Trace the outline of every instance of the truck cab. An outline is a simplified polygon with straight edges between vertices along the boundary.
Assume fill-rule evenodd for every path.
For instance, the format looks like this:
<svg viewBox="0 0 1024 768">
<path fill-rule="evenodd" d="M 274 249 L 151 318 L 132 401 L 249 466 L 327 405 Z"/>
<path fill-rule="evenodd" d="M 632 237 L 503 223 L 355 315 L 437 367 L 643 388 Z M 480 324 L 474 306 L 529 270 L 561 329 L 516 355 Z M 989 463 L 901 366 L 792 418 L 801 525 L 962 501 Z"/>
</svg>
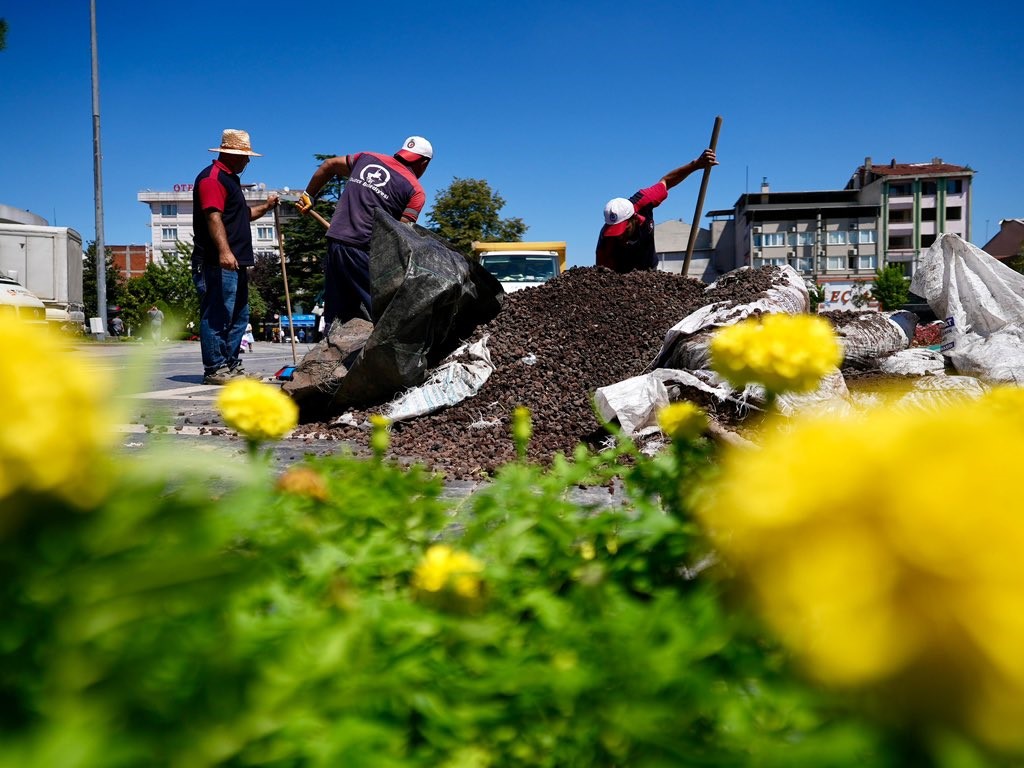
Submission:
<svg viewBox="0 0 1024 768">
<path fill-rule="evenodd" d="M 41 300 L 14 279 L 8 276 L 0 274 L 0 316 L 14 316 L 24 321 L 41 324 L 46 322 L 46 308 Z"/>
<path fill-rule="evenodd" d="M 481 265 L 497 278 L 506 292 L 513 292 L 527 288 L 538 286 L 564 272 L 566 267 L 565 242 L 559 241 L 533 242 L 477 242 L 471 244 L 474 255 Z"/>
</svg>

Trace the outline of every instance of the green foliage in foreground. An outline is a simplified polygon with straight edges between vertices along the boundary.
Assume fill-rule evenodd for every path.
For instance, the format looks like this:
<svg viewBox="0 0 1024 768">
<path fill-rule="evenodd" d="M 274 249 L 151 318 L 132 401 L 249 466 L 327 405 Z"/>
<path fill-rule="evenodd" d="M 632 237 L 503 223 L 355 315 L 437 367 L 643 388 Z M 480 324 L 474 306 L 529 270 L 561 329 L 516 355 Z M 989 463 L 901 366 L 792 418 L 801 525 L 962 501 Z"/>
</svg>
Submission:
<svg viewBox="0 0 1024 768">
<path fill-rule="evenodd" d="M 112 496 L 98 509 L 82 512 L 42 499 L 24 500 L 0 517 L 0 766 L 338 766 L 483 768 L 487 766 L 919 766 L 916 742 L 895 738 L 844 710 L 843 703 L 802 685 L 778 650 L 728 597 L 714 571 L 698 567 L 708 554 L 676 481 L 710 471 L 709 448 L 698 443 L 647 460 L 627 447 L 595 457 L 582 452 L 547 472 L 523 463 L 508 465 L 488 488 L 451 507 L 440 482 L 417 469 L 341 456 L 309 463 L 326 481 L 328 500 L 279 491 L 263 465 L 210 482 L 208 467 L 159 454 L 126 466 Z M 482 601 L 442 608 L 418 597 L 411 576 L 426 549 L 440 540 L 467 551 L 484 564 Z M 572 501 L 570 490 L 623 473 L 628 503 L 588 506 Z M 962 744 L 945 751 L 986 765 Z"/>
</svg>

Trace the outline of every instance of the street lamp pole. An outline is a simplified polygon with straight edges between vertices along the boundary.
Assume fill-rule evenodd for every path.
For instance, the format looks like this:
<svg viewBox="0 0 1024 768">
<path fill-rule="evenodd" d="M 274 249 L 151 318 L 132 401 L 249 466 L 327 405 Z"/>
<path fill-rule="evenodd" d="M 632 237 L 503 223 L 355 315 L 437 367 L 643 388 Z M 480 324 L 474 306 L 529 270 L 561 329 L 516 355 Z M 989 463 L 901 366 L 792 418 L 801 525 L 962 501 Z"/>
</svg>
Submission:
<svg viewBox="0 0 1024 768">
<path fill-rule="evenodd" d="M 107 318 L 106 273 L 102 184 L 102 159 L 100 137 L 99 77 L 96 14 L 96 0 L 90 0 L 92 75 L 92 111 L 94 167 L 95 229 L 95 250 L 97 293 L 97 310 L 100 320 L 100 331 L 97 335 L 100 340 L 105 339 Z"/>
</svg>

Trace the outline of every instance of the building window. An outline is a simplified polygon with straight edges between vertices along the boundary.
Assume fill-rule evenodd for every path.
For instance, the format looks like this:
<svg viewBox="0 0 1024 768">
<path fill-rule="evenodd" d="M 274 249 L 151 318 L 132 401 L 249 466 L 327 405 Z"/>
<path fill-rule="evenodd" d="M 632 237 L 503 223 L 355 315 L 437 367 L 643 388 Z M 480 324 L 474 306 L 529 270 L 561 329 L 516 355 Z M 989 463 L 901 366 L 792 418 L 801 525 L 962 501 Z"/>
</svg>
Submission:
<svg viewBox="0 0 1024 768">
<path fill-rule="evenodd" d="M 176 241 L 178 236 L 178 231 L 176 227 L 162 227 L 162 240 L 167 241 Z"/>
<path fill-rule="evenodd" d="M 889 249 L 908 249 L 912 248 L 912 239 L 911 235 L 899 235 L 889 237 Z"/>
<path fill-rule="evenodd" d="M 888 190 L 890 196 L 909 196 L 913 194 L 913 185 L 909 182 L 902 183 L 890 183 Z"/>
<path fill-rule="evenodd" d="M 788 242 L 790 247 L 814 245 L 815 239 L 815 234 L 814 231 L 791 233 L 788 236 Z"/>
<path fill-rule="evenodd" d="M 913 221 L 913 211 L 910 209 L 891 209 L 889 212 L 889 219 L 890 223 L 908 223 Z"/>
<path fill-rule="evenodd" d="M 937 192 L 937 185 L 935 181 L 923 181 L 921 184 L 921 195 L 935 195 Z"/>
<path fill-rule="evenodd" d="M 800 257 L 795 260 L 795 267 L 799 272 L 809 273 L 813 271 L 813 265 L 814 261 L 813 257 Z"/>
<path fill-rule="evenodd" d="M 935 208 L 929 208 L 922 208 L 921 213 L 921 221 L 925 221 L 932 222 L 936 221 L 936 214 L 937 212 Z"/>
<path fill-rule="evenodd" d="M 936 238 L 936 234 L 922 234 L 921 239 L 921 247 L 924 248 L 931 246 L 935 242 Z"/>
<path fill-rule="evenodd" d="M 857 257 L 857 266 L 858 270 L 876 270 L 878 265 L 877 255 L 871 255 L 867 256 L 861 256 Z"/>
<path fill-rule="evenodd" d="M 262 240 L 269 240 L 273 239 L 273 227 L 269 226 L 258 226 L 257 229 L 257 239 Z"/>
<path fill-rule="evenodd" d="M 947 194 L 962 194 L 963 190 L 963 179 L 948 179 L 946 185 Z"/>
<path fill-rule="evenodd" d="M 161 216 L 166 217 L 176 217 L 178 213 L 177 208 L 177 204 L 161 204 Z"/>
<path fill-rule="evenodd" d="M 873 244 L 877 243 L 877 231 L 873 229 L 869 230 L 858 230 L 856 240 L 851 239 L 856 244 Z"/>
<path fill-rule="evenodd" d="M 755 248 L 785 246 L 785 233 L 777 232 L 779 233 L 770 233 L 753 235 L 753 244 Z"/>
<path fill-rule="evenodd" d="M 951 207 L 947 207 L 946 212 L 946 217 L 947 221 L 958 221 L 962 219 L 962 206 L 953 206 Z"/>
<path fill-rule="evenodd" d="M 827 245 L 846 245 L 848 242 L 848 233 L 845 231 L 831 231 L 827 233 Z"/>
<path fill-rule="evenodd" d="M 845 256 L 829 256 L 826 260 L 826 267 L 827 271 L 844 271 L 847 267 Z"/>
</svg>

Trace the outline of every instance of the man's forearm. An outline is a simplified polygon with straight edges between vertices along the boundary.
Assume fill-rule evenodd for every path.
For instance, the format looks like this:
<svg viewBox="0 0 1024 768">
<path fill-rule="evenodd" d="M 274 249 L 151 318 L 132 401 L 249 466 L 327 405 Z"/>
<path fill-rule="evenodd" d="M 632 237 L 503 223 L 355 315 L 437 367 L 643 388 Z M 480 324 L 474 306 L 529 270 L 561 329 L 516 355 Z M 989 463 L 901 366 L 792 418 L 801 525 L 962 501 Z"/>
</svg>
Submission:
<svg viewBox="0 0 1024 768">
<path fill-rule="evenodd" d="M 698 162 L 694 160 L 667 173 L 661 180 L 665 184 L 666 188 L 670 189 L 678 184 L 694 172 L 699 166 Z"/>
<path fill-rule="evenodd" d="M 260 218 L 266 214 L 273 206 L 272 202 L 266 201 L 251 207 L 250 208 L 250 221 Z"/>
</svg>

